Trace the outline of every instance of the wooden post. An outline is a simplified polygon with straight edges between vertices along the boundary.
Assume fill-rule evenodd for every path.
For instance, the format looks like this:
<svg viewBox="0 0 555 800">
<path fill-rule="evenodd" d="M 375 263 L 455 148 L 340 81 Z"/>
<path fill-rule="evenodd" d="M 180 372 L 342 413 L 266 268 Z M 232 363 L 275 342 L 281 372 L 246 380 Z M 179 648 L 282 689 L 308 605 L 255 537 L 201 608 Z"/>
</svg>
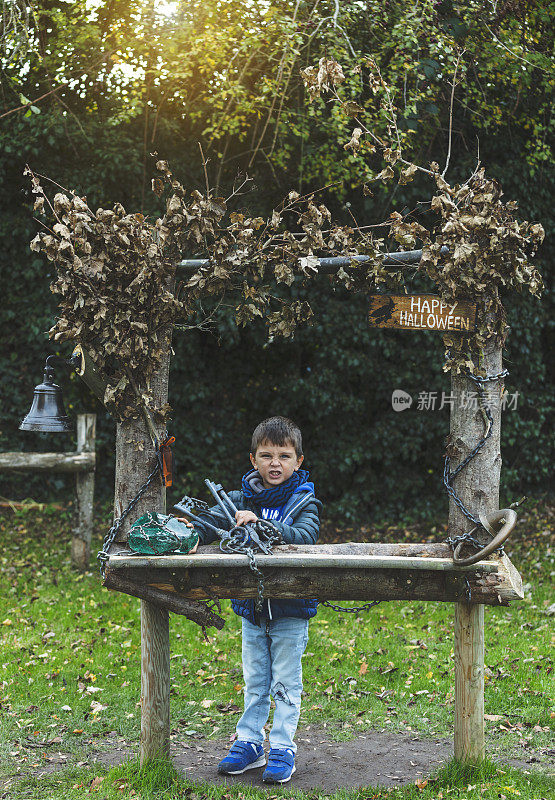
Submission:
<svg viewBox="0 0 555 800">
<path fill-rule="evenodd" d="M 467 763 L 480 761 L 485 756 L 484 727 L 484 606 L 459 601 L 455 606 L 454 641 L 455 675 L 455 713 L 454 754 L 456 759 Z M 455 480 L 454 488 L 467 509 L 476 517 L 480 513 L 487 513 L 499 509 L 499 485 L 501 464 L 500 443 L 500 399 L 503 380 L 498 380 L 485 384 L 488 402 L 494 420 L 492 434 L 482 449 Z M 476 387 L 470 379 L 461 374 L 452 377 L 452 395 L 451 428 L 449 448 L 452 470 L 465 458 L 483 436 L 485 431 L 484 419 L 477 402 Z M 491 339 L 485 349 L 482 365 L 488 375 L 500 373 L 502 368 L 502 351 Z M 449 535 L 454 536 L 474 527 L 450 498 L 449 519 Z"/>
<path fill-rule="evenodd" d="M 73 567 L 81 571 L 86 571 L 89 567 L 90 554 L 93 519 L 94 471 L 77 472 L 75 477 L 76 495 L 76 516 L 71 547 L 71 558 Z M 77 419 L 77 453 L 95 453 L 96 414 L 78 414 Z"/>
<path fill-rule="evenodd" d="M 141 721 L 140 760 L 141 764 L 155 758 L 169 758 L 170 706 L 170 657 L 169 634 L 169 613 L 167 609 L 141 599 Z"/>
<path fill-rule="evenodd" d="M 140 757 L 141 764 L 156 757 L 169 757 L 169 695 L 170 683 L 169 632 L 169 611 L 145 600 L 141 600 L 141 724 Z M 126 420 L 117 425 L 116 436 L 115 515 L 118 518 L 136 494 L 156 465 L 156 452 L 142 415 L 136 419 Z M 130 524 L 148 510 L 166 512 L 166 491 L 157 475 L 118 532 L 117 541 L 127 541 Z M 167 403 L 171 338 L 171 330 L 158 332 L 164 354 L 161 365 L 150 381 L 149 394 L 156 408 Z M 158 438 L 162 439 L 166 427 L 155 422 Z"/>
</svg>

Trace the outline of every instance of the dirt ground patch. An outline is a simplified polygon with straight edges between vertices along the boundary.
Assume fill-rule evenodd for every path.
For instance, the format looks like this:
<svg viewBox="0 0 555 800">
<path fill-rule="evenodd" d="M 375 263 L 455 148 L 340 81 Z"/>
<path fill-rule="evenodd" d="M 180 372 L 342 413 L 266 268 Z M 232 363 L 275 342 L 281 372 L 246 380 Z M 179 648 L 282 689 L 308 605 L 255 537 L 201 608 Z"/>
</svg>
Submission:
<svg viewBox="0 0 555 800">
<path fill-rule="evenodd" d="M 379 731 L 368 731 L 350 740 L 339 742 L 330 739 L 325 728 L 313 727 L 297 731 L 296 772 L 288 785 L 306 791 L 320 789 L 326 792 L 333 792 L 341 788 L 352 789 L 369 786 L 399 786 L 427 778 L 436 768 L 452 758 L 453 747 L 451 738 L 420 738 L 407 733 L 391 733 Z M 275 788 L 262 782 L 263 768 L 252 770 L 238 776 L 222 776 L 217 773 L 217 765 L 229 749 L 230 741 L 221 739 L 199 740 L 192 739 L 187 742 L 173 740 L 171 750 L 172 759 L 177 769 L 188 779 L 195 782 L 207 782 L 218 785 L 248 784 L 267 789 L 270 794 Z M 138 752 L 124 746 L 121 750 L 109 750 L 95 753 L 93 759 L 107 766 L 113 766 Z M 530 769 L 532 760 L 539 763 L 539 759 L 524 753 L 522 758 L 500 758 L 500 762 L 522 769 Z M 268 753 L 269 746 L 267 742 L 265 748 Z"/>
<path fill-rule="evenodd" d="M 451 752 L 451 742 L 446 739 L 423 740 L 400 734 L 369 732 L 354 739 L 342 742 L 330 741 L 323 730 L 300 731 L 296 738 L 298 750 L 296 758 L 296 771 L 289 785 L 309 792 L 318 788 L 328 793 L 343 788 L 350 789 L 372 785 L 397 786 L 424 778 L 436 767 L 449 759 Z M 183 770 L 189 780 L 204 780 L 219 784 L 245 783 L 261 787 L 268 786 L 262 783 L 263 768 L 253 770 L 239 776 L 221 776 L 216 773 L 217 764 L 228 749 L 223 742 L 211 742 L 203 753 L 193 748 L 176 754 L 175 763 L 178 769 Z"/>
<path fill-rule="evenodd" d="M 337 742 L 331 738 L 324 727 L 313 727 L 298 730 L 296 738 L 298 749 L 296 760 L 297 770 L 288 786 L 309 792 L 315 790 L 331 793 L 341 789 L 348 790 L 371 786 L 401 786 L 428 778 L 433 771 L 451 758 L 453 751 L 452 738 L 420 738 L 408 733 L 391 733 L 384 731 L 368 731 L 348 741 Z M 171 755 L 174 764 L 182 775 L 193 782 L 221 785 L 249 784 L 265 790 L 270 794 L 275 793 L 276 787 L 262 783 L 262 767 L 238 776 L 222 776 L 217 773 L 217 765 L 230 746 L 229 739 L 184 739 L 172 736 Z M 105 738 L 95 742 L 81 761 L 67 753 L 50 753 L 45 764 L 35 771 L 26 771 L 0 779 L 0 792 L 8 790 L 24 776 L 31 774 L 38 779 L 71 765 L 90 766 L 96 763 L 110 768 L 138 755 L 138 743 L 126 741 L 114 732 Z M 553 768 L 552 751 L 523 751 L 509 758 L 489 752 L 499 763 L 525 770 L 538 769 L 551 772 Z M 270 746 L 266 742 L 266 754 Z"/>
</svg>

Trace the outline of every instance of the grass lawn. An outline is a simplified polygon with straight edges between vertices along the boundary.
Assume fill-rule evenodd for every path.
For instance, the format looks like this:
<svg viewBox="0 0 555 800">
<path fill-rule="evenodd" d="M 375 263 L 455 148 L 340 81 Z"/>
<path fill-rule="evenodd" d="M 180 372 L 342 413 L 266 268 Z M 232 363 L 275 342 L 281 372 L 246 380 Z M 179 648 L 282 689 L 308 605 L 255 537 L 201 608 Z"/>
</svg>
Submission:
<svg viewBox="0 0 555 800">
<path fill-rule="evenodd" d="M 0 746 L 0 798 L 70 798 L 96 794 L 100 798 L 263 798 L 268 794 L 251 787 L 193 786 L 162 764 L 140 772 L 134 762 L 110 769 L 84 763 L 89 752 L 107 747 L 108 735 L 136 746 L 140 727 L 139 690 L 140 633 L 138 600 L 102 589 L 96 568 L 81 576 L 69 567 L 70 511 L 47 508 L 4 513 L 0 518 L 0 641 L 1 645 Z M 408 731 L 419 737 L 452 736 L 454 696 L 453 609 L 449 604 L 386 602 L 361 616 L 339 614 L 322 607 L 313 621 L 303 667 L 305 690 L 300 726 L 327 724 L 328 734 L 340 741 L 369 730 Z M 462 770 L 452 762 L 425 785 L 335 793 L 334 798 L 468 798 L 546 798 L 553 795 L 554 782 L 548 777 L 554 713 L 549 697 L 552 680 L 552 579 L 554 567 L 553 512 L 541 505 L 524 512 L 509 552 L 527 587 L 527 598 L 509 609 L 486 607 L 486 724 L 489 761 L 478 770 Z M 242 702 L 239 620 L 223 602 L 226 625 L 206 642 L 196 624 L 174 615 L 171 621 L 172 674 L 171 707 L 172 736 L 179 740 L 228 738 L 233 731 Z M 350 533 L 344 538 L 388 541 L 443 539 L 443 529 L 429 525 L 409 530 L 402 527 Z M 110 518 L 106 509 L 98 509 L 95 553 Z M 504 757 L 530 763 L 520 771 L 499 765 Z M 273 795 L 311 797 L 289 787 L 278 788 Z M 55 761 L 55 771 L 38 779 L 37 772 Z M 335 535 L 330 526 L 327 541 Z"/>
</svg>

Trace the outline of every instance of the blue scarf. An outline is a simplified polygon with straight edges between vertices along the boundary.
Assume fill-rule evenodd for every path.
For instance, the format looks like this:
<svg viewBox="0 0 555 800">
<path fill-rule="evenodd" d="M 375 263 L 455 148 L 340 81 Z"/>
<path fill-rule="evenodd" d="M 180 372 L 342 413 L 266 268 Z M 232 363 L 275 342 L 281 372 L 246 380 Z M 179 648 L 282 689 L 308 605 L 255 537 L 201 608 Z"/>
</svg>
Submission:
<svg viewBox="0 0 555 800">
<path fill-rule="evenodd" d="M 284 506 L 300 485 L 304 484 L 309 479 L 309 474 L 308 470 L 300 469 L 296 471 L 284 482 L 276 486 L 266 489 L 257 470 L 252 469 L 242 477 L 242 490 L 245 499 L 252 500 L 256 507 L 277 508 Z"/>
</svg>

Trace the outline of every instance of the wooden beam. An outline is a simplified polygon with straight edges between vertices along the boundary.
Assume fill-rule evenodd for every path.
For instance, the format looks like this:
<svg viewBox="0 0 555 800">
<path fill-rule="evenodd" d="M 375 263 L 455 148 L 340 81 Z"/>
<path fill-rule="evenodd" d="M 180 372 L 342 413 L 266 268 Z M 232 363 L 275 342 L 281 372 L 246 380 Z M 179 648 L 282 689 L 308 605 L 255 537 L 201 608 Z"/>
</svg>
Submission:
<svg viewBox="0 0 555 800">
<path fill-rule="evenodd" d="M 335 568 L 339 571 L 349 569 L 384 569 L 419 570 L 462 573 L 480 570 L 484 572 L 497 572 L 497 562 L 482 561 L 468 567 L 455 567 L 451 558 L 423 558 L 406 556 L 330 554 L 302 553 L 288 554 L 280 552 L 280 548 L 275 548 L 274 555 L 257 555 L 257 564 L 261 569 L 274 568 L 296 569 L 303 568 Z M 115 555 L 110 558 L 110 569 L 134 568 L 207 569 L 249 568 L 249 560 L 246 555 L 217 553 L 205 555 L 200 549 L 197 554 L 189 556 L 185 555 L 148 556 L 134 555 Z"/>
<path fill-rule="evenodd" d="M 71 554 L 72 566 L 81 571 L 85 571 L 89 568 L 91 541 L 93 523 L 94 471 L 78 472 L 75 477 L 76 493 L 76 516 L 71 548 Z M 77 453 L 95 453 L 96 414 L 78 414 L 77 419 Z"/>
<path fill-rule="evenodd" d="M 455 606 L 454 649 L 455 671 L 455 713 L 454 746 L 455 758 L 461 761 L 473 763 L 482 760 L 485 754 L 484 733 L 484 605 L 475 605 L 459 602 Z"/>
<path fill-rule="evenodd" d="M 419 264 L 422 256 L 422 249 L 417 250 L 390 252 L 383 253 L 382 266 L 386 268 L 391 268 L 396 270 L 400 268 L 410 268 Z M 352 264 L 365 263 L 372 258 L 367 255 L 355 255 L 351 256 L 343 256 L 323 257 L 318 259 L 319 264 L 318 271 L 322 274 L 334 274 L 340 268 L 350 268 Z M 177 265 L 177 269 L 189 272 L 193 272 L 209 264 L 209 259 L 184 259 Z M 447 246 L 443 246 L 440 253 L 444 255 L 449 252 Z"/>
<path fill-rule="evenodd" d="M 203 603 L 186 599 L 180 596 L 171 587 L 171 591 L 161 588 L 150 586 L 141 580 L 135 581 L 125 577 L 121 571 L 109 571 L 106 575 L 104 584 L 106 588 L 127 594 L 147 601 L 176 614 L 182 615 L 204 627 L 214 627 L 220 630 L 224 627 L 224 620 L 212 611 Z"/>
<path fill-rule="evenodd" d="M 482 760 L 485 754 L 484 719 L 484 609 L 469 602 L 460 602 L 455 605 L 454 635 L 455 639 L 455 720 L 454 751 L 455 758 L 463 762 L 472 763 Z M 502 380 L 486 383 L 489 405 L 493 418 L 492 434 L 480 452 L 456 478 L 454 488 L 467 509 L 476 517 L 481 513 L 493 512 L 499 508 L 499 487 L 501 463 L 500 442 L 500 403 Z M 451 392 L 453 400 L 448 451 L 451 456 L 452 471 L 469 454 L 484 435 L 484 417 L 477 402 L 472 403 L 472 392 L 476 393 L 476 385 L 465 375 L 453 375 Z M 484 348 L 481 364 L 487 375 L 499 374 L 502 369 L 502 349 L 492 338 Z M 474 527 L 451 497 L 449 511 L 449 535 L 455 536 Z M 463 392 L 468 402 L 463 402 Z"/>
<path fill-rule="evenodd" d="M 69 453 L 37 453 L 5 452 L 0 454 L 0 471 L 10 472 L 37 471 L 69 473 L 88 472 L 93 471 L 95 467 L 95 452 Z"/>
<path fill-rule="evenodd" d="M 404 545 L 375 543 L 369 544 L 351 544 L 300 546 L 289 545 L 277 548 L 274 556 L 257 555 L 257 562 L 264 575 L 265 596 L 278 599 L 307 598 L 355 600 L 384 599 L 421 600 L 455 602 L 466 598 L 470 587 L 472 603 L 503 605 L 522 597 L 522 581 L 507 556 L 478 563 L 467 568 L 456 567 L 447 555 L 450 549 L 445 543 Z M 195 555 L 142 556 L 132 554 L 121 547 L 108 561 L 106 574 L 109 579 L 118 575 L 138 583 L 148 584 L 191 600 L 201 600 L 213 598 L 251 598 L 257 596 L 257 580 L 248 567 L 248 560 L 242 555 L 220 553 L 216 545 L 202 546 Z M 391 555 L 396 551 L 408 552 L 406 557 Z M 426 558 L 410 554 L 425 553 Z"/>
</svg>

